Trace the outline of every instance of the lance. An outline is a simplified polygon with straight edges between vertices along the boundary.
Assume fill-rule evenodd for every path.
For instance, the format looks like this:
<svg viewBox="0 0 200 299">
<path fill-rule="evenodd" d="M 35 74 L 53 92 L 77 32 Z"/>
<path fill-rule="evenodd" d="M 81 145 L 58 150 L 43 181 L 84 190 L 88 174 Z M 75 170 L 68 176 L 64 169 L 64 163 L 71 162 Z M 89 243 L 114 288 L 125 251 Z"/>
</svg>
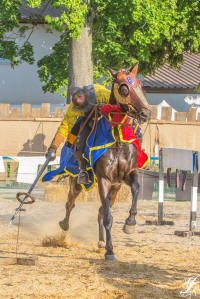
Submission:
<svg viewBox="0 0 200 299">
<path fill-rule="evenodd" d="M 33 190 L 35 186 L 45 170 L 49 163 L 51 161 L 55 160 L 56 156 L 54 152 L 48 152 L 46 158 L 46 160 L 38 174 L 35 179 L 33 183 L 29 189 L 28 192 L 26 192 L 20 193 L 22 192 L 17 193 L 16 197 L 20 204 L 11 218 L 9 222 L 8 227 L 10 227 L 10 226 L 19 212 L 21 211 L 24 204 L 31 204 L 35 202 L 35 200 L 31 193 Z M 21 197 L 24 196 L 24 197 L 22 200 Z M 30 199 L 27 201 L 28 197 Z"/>
</svg>

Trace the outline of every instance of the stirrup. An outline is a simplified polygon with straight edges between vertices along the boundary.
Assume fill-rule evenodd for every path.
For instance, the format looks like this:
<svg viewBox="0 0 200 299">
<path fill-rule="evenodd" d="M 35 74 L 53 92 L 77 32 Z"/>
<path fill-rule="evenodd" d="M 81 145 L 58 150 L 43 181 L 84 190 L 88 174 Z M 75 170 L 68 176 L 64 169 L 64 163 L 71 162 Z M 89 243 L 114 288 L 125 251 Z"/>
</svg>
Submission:
<svg viewBox="0 0 200 299">
<path fill-rule="evenodd" d="M 78 176 L 77 183 L 80 184 L 88 184 L 90 182 L 88 172 L 85 170 L 81 170 Z"/>
</svg>

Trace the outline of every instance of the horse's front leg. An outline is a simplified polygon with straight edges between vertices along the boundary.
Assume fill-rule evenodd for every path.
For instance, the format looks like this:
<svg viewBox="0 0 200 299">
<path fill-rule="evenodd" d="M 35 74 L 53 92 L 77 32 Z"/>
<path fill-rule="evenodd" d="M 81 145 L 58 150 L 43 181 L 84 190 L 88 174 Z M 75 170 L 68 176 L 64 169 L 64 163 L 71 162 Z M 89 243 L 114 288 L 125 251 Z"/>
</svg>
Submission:
<svg viewBox="0 0 200 299">
<path fill-rule="evenodd" d="M 105 248 L 104 232 L 104 227 L 103 223 L 104 215 L 104 210 L 102 206 L 99 208 L 98 217 L 99 232 L 99 236 L 98 247 L 101 248 Z"/>
<path fill-rule="evenodd" d="M 134 232 L 134 226 L 136 225 L 136 221 L 135 217 L 137 213 L 137 202 L 139 191 L 139 186 L 140 188 L 138 181 L 138 175 L 137 173 L 133 173 L 129 175 L 128 183 L 131 187 L 132 199 L 132 203 L 131 208 L 129 212 L 129 217 L 126 219 L 124 227 L 124 232 L 128 234 L 130 234 Z"/>
<path fill-rule="evenodd" d="M 114 260 L 115 258 L 113 251 L 113 248 L 111 235 L 111 231 L 113 220 L 113 216 L 112 218 L 110 207 L 109 190 L 111 187 L 111 185 L 109 181 L 103 178 L 98 178 L 98 184 L 99 192 L 102 204 L 103 213 L 104 215 L 103 220 L 103 224 L 106 231 L 106 248 L 105 259 L 108 260 Z"/>
<path fill-rule="evenodd" d="M 60 220 L 59 224 L 62 230 L 67 231 L 69 228 L 69 220 L 70 214 L 72 210 L 75 206 L 75 204 L 74 204 L 77 197 L 80 193 L 82 189 L 81 185 L 77 184 L 77 179 L 75 178 L 70 177 L 69 183 L 70 185 L 70 189 L 68 195 L 68 199 L 65 207 L 66 209 L 66 213 L 65 217 L 61 222 Z"/>
</svg>

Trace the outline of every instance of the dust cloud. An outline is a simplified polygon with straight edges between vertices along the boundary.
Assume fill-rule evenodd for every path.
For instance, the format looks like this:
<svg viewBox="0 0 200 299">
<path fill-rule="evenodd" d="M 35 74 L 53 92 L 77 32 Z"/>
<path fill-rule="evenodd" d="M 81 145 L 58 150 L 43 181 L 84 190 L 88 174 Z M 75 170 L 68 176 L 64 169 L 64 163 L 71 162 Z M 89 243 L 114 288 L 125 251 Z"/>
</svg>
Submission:
<svg viewBox="0 0 200 299">
<path fill-rule="evenodd" d="M 65 215 L 65 203 L 60 203 L 37 202 L 34 207 L 27 208 L 26 212 L 22 214 L 21 219 L 21 223 L 20 230 L 27 232 L 28 237 L 32 239 L 36 239 L 41 241 L 43 245 L 48 246 L 62 246 L 64 247 L 69 245 L 69 242 L 75 243 L 79 242 L 84 243 L 92 243 L 98 241 L 98 225 L 97 220 L 98 210 L 100 203 L 96 202 L 91 202 L 86 204 L 82 202 L 77 202 L 75 208 L 72 210 L 70 220 L 70 227 L 69 232 L 63 232 L 59 225 L 59 221 L 63 219 Z M 34 209 L 37 208 L 37 211 Z"/>
</svg>

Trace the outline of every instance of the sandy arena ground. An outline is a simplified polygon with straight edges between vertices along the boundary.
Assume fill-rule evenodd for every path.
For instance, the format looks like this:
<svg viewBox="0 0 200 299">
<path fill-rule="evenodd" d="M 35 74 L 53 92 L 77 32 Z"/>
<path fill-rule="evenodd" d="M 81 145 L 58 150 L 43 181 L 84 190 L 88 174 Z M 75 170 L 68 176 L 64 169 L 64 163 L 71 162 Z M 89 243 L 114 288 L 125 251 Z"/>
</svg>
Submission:
<svg viewBox="0 0 200 299">
<path fill-rule="evenodd" d="M 0 265 L 0 298 L 94 298 L 134 298 L 138 299 L 161 298 L 180 298 L 180 291 L 184 291 L 186 287 L 183 280 L 196 276 L 200 278 L 200 237 L 182 238 L 174 235 L 174 229 L 187 230 L 189 218 L 189 203 L 165 203 L 165 213 L 167 218 L 175 220 L 175 226 L 146 226 L 145 221 L 155 215 L 157 208 L 157 202 L 139 202 L 138 207 L 137 224 L 134 235 L 127 235 L 121 230 L 131 204 L 126 202 L 116 203 L 112 210 L 114 221 L 112 231 L 114 250 L 117 260 L 113 262 L 104 261 L 104 249 L 97 249 L 98 231 L 96 218 L 99 202 L 78 202 L 72 214 L 70 234 L 64 238 L 59 229 L 57 222 L 64 216 L 64 203 L 46 202 L 39 200 L 34 204 L 27 207 L 27 211 L 22 213 L 20 230 L 19 251 L 19 256 L 23 257 L 36 256 L 38 260 L 36 266 L 8 265 Z M 7 257 L 15 257 L 17 228 L 17 220 L 9 229 L 7 226 L 9 218 L 17 205 L 16 201 L 5 199 L 0 199 L 0 258 Z M 200 282 L 196 280 L 197 284 L 191 289 L 196 292 L 196 297 L 190 296 L 194 298 L 200 298 Z M 60 245 L 60 247 L 47 246 L 49 245 Z"/>
</svg>

